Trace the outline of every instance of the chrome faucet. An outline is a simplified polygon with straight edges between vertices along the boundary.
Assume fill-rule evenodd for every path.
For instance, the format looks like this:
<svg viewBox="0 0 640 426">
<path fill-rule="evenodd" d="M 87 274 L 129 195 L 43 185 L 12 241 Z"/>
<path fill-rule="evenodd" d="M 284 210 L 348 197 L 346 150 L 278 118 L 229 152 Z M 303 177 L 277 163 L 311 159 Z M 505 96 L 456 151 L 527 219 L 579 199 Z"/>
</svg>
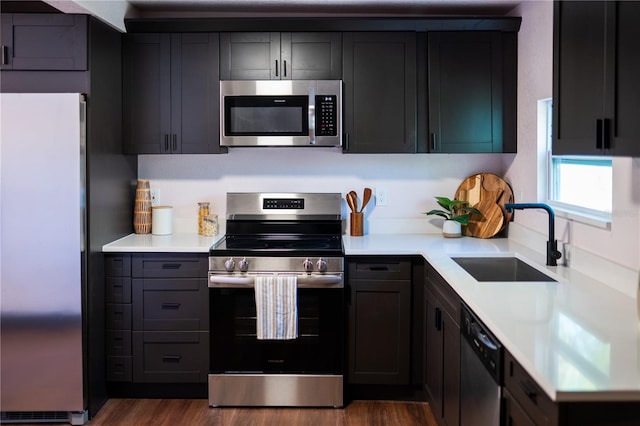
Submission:
<svg viewBox="0 0 640 426">
<path fill-rule="evenodd" d="M 561 259 L 562 255 L 557 249 L 557 240 L 555 240 L 555 233 L 554 229 L 555 215 L 553 210 L 549 205 L 542 203 L 506 203 L 504 206 L 507 212 L 513 212 L 513 210 L 532 209 L 543 209 L 547 211 L 548 215 L 549 223 L 548 227 L 549 233 L 546 250 L 546 265 L 551 266 L 557 266 L 557 259 Z"/>
</svg>

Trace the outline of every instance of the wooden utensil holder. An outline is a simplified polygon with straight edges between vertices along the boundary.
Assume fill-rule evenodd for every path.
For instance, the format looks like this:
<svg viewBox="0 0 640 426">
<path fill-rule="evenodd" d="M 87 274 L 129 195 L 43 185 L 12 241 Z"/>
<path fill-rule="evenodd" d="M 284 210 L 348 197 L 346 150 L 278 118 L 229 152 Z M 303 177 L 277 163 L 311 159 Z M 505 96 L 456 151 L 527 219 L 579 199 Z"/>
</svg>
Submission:
<svg viewBox="0 0 640 426">
<path fill-rule="evenodd" d="M 362 236 L 364 233 L 364 214 L 361 212 L 351 212 L 350 215 L 350 236 Z"/>
</svg>

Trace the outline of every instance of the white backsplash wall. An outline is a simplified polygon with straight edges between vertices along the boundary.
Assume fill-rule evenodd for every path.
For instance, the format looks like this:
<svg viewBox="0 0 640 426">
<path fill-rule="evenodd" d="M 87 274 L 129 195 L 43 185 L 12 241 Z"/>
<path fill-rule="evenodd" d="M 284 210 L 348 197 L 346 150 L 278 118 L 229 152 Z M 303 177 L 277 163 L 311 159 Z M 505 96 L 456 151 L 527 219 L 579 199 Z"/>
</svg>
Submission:
<svg viewBox="0 0 640 426">
<path fill-rule="evenodd" d="M 196 232 L 197 201 L 211 201 L 211 212 L 218 214 L 223 233 L 227 192 L 339 192 L 344 196 L 350 190 L 357 191 L 360 203 L 364 187 L 387 189 L 389 199 L 389 206 L 376 206 L 373 197 L 366 209 L 365 232 L 414 232 L 425 233 L 440 232 L 440 220 L 420 213 L 437 207 L 434 196 L 453 197 L 459 185 L 466 177 L 479 172 L 490 172 L 503 176 L 505 157 L 513 158 L 511 154 L 343 154 L 335 148 L 230 148 L 228 154 L 212 155 L 140 155 L 138 159 L 139 179 L 149 179 L 151 187 L 160 189 L 159 204 L 174 206 L 174 232 Z M 343 198 L 343 216 L 348 217 L 349 210 Z"/>
</svg>

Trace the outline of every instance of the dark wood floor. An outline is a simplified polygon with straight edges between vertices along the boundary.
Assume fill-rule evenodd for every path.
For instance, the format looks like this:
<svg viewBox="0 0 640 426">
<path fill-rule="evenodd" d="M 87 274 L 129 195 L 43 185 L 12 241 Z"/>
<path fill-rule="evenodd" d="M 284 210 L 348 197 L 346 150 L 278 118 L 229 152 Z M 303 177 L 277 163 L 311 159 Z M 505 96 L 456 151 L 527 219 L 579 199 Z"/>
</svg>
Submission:
<svg viewBox="0 0 640 426">
<path fill-rule="evenodd" d="M 302 426 L 385 426 L 390 425 L 415 426 L 436 426 L 437 424 L 427 403 L 421 402 L 377 401 L 354 401 L 342 409 L 290 408 L 209 408 L 207 400 L 202 399 L 110 399 L 87 425 L 99 425 L 200 425 L 285 426 L 289 425 Z"/>
</svg>

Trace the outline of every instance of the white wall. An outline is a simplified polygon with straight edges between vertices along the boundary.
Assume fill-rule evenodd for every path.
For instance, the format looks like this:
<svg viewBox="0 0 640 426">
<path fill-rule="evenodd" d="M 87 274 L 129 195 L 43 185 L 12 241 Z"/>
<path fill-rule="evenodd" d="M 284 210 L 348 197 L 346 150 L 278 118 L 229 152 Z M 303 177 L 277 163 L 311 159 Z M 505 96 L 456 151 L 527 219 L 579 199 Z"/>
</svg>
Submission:
<svg viewBox="0 0 640 426">
<path fill-rule="evenodd" d="M 225 197 L 227 192 L 338 192 L 344 195 L 350 190 L 355 190 L 361 198 L 364 187 L 385 187 L 389 195 L 389 207 L 375 207 L 372 200 L 366 210 L 366 231 L 385 232 L 385 227 L 374 225 L 380 220 L 405 220 L 412 225 L 410 230 L 425 233 L 441 231 L 432 222 L 439 223 L 438 219 L 428 218 L 420 213 L 437 207 L 433 197 L 442 195 L 452 198 L 459 185 L 467 176 L 480 172 L 503 174 L 502 154 L 465 155 L 431 154 L 411 155 L 343 154 L 335 148 L 231 148 L 226 155 L 140 155 L 138 161 L 140 178 L 149 179 L 152 188 L 160 188 L 160 203 L 174 205 L 174 216 L 178 218 L 197 218 L 197 201 L 212 201 L 212 210 L 222 218 L 226 212 Z M 343 214 L 349 212 L 343 200 Z"/>
<path fill-rule="evenodd" d="M 551 0 L 524 1 L 511 15 L 523 17 L 519 37 L 518 79 L 518 153 L 511 164 L 505 164 L 507 181 L 511 183 L 515 192 L 522 191 L 523 197 L 520 201 L 544 201 L 540 185 L 538 149 L 536 138 L 538 100 L 552 97 L 553 4 Z M 559 240 L 569 240 L 572 246 L 590 252 L 636 271 L 640 270 L 640 186 L 640 159 L 615 158 L 613 162 L 613 216 L 610 230 L 557 218 L 556 235 Z M 519 211 L 516 215 L 516 222 L 541 233 L 547 233 L 547 214 L 535 211 Z"/>
</svg>

